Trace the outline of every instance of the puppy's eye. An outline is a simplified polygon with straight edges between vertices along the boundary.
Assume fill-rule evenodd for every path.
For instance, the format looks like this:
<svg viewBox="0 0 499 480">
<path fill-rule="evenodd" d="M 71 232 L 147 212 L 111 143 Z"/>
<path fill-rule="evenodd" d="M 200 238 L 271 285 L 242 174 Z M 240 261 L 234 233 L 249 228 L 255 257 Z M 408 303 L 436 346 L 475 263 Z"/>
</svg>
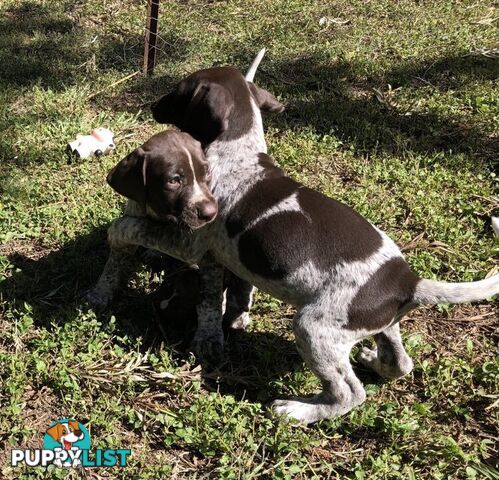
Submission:
<svg viewBox="0 0 499 480">
<path fill-rule="evenodd" d="M 176 175 L 168 179 L 167 183 L 170 185 L 178 185 L 181 183 L 181 179 L 180 175 Z"/>
</svg>

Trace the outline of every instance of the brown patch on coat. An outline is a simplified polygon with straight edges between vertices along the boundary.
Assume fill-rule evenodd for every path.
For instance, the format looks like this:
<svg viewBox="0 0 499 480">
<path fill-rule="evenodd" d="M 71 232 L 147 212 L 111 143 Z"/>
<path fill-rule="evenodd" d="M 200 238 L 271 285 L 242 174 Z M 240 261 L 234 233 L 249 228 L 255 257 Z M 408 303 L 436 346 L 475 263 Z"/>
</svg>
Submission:
<svg viewBox="0 0 499 480">
<path fill-rule="evenodd" d="M 348 321 L 346 328 L 353 330 L 363 329 L 374 330 L 380 330 L 390 325 L 399 312 L 409 305 L 413 297 L 419 278 L 410 270 L 406 261 L 401 256 L 389 260 L 380 267 L 359 290 L 350 305 L 348 313 Z"/>
</svg>

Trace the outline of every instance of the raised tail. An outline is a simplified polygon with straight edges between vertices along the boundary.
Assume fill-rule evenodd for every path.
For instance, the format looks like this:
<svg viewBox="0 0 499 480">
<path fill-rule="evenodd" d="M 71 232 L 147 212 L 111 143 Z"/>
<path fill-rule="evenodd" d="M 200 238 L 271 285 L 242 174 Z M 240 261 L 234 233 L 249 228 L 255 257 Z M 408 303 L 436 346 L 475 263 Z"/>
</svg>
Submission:
<svg viewBox="0 0 499 480">
<path fill-rule="evenodd" d="M 483 300 L 493 296 L 499 294 L 499 273 L 489 278 L 479 281 L 474 282 L 452 283 L 442 282 L 425 279 L 422 279 L 417 283 L 413 298 L 414 303 L 421 304 L 434 304 L 447 303 L 454 304 L 471 302 Z M 493 216 L 492 221 L 492 227 L 498 237 L 499 235 L 499 218 Z"/>
<path fill-rule="evenodd" d="M 454 304 L 471 302 L 483 300 L 499 293 L 499 274 L 484 280 L 474 282 L 452 283 L 441 282 L 424 279 L 420 280 L 417 286 L 413 297 L 413 301 L 418 304 L 434 304 L 447 303 Z"/>
<path fill-rule="evenodd" d="M 265 54 L 266 50 L 267 49 L 263 48 L 259 52 L 253 61 L 245 77 L 247 81 L 253 82 L 257 69 L 259 65 Z"/>
</svg>

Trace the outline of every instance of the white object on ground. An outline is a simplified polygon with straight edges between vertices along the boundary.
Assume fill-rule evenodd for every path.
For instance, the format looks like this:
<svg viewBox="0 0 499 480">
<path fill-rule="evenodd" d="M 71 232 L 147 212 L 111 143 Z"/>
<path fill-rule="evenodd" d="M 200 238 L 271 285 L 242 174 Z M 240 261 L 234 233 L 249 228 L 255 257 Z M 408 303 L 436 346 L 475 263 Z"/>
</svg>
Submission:
<svg viewBox="0 0 499 480">
<path fill-rule="evenodd" d="M 492 227 L 497 236 L 499 236 L 499 217 L 492 217 Z"/>
<path fill-rule="evenodd" d="M 67 149 L 70 153 L 84 159 L 93 155 L 98 156 L 108 153 L 115 148 L 114 135 L 112 131 L 106 128 L 100 127 L 92 130 L 91 135 L 78 135 L 75 141 L 69 143 Z"/>
</svg>

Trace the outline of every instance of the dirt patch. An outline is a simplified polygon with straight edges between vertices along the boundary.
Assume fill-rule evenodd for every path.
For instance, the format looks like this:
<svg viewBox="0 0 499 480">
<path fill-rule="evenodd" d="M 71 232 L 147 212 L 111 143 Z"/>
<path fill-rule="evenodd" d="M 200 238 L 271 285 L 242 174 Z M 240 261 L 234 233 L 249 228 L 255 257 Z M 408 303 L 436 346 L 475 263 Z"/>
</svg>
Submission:
<svg viewBox="0 0 499 480">
<path fill-rule="evenodd" d="M 39 240 L 23 239 L 17 239 L 0 246 L 0 256 L 10 256 L 14 255 L 34 261 L 36 261 L 46 256 L 57 249 L 56 247 L 48 247 L 43 245 Z"/>
</svg>

